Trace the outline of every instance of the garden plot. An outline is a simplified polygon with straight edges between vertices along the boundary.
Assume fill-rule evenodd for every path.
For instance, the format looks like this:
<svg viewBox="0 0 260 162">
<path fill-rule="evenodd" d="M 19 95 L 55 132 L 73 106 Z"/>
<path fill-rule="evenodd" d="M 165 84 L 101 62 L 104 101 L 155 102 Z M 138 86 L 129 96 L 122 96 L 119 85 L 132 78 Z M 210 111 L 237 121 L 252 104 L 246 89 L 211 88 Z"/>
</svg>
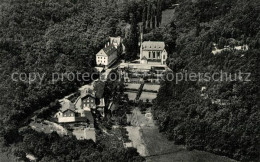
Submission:
<svg viewBox="0 0 260 162">
<path fill-rule="evenodd" d="M 150 103 L 151 101 L 152 103 L 152 99 L 153 100 L 157 97 L 157 93 L 147 92 L 142 92 L 141 96 L 140 96 L 139 100 L 143 100 L 141 101 L 146 102 L 148 99 Z"/>
<path fill-rule="evenodd" d="M 138 91 L 140 87 L 141 84 L 134 84 L 128 83 L 130 84 L 126 84 L 125 88 L 128 90 L 133 90 Z"/>
<path fill-rule="evenodd" d="M 146 84 L 145 84 L 143 88 L 143 91 L 154 92 L 158 92 L 160 88 L 160 85 Z"/>
<path fill-rule="evenodd" d="M 125 92 L 123 93 L 128 95 L 128 99 L 131 101 L 134 101 L 136 99 L 137 93 L 135 92 Z"/>
</svg>

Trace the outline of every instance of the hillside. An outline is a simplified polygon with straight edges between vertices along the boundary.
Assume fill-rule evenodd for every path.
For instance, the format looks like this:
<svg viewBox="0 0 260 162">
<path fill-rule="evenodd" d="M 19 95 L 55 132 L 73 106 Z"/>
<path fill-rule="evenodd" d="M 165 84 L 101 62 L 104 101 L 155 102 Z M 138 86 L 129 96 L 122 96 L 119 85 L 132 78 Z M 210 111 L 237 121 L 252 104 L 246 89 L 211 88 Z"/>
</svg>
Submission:
<svg viewBox="0 0 260 162">
<path fill-rule="evenodd" d="M 53 73 L 61 75 L 68 73 L 93 73 L 95 64 L 95 54 L 103 47 L 109 36 L 120 36 L 124 37 L 125 33 L 124 27 L 129 23 L 130 14 L 136 10 L 136 2 L 123 2 L 120 6 L 116 3 L 105 1 L 97 1 L 59 0 L 49 1 L 27 0 L 0 1 L 0 89 L 2 96 L 0 100 L 0 144 L 1 150 L 13 150 L 10 152 L 22 160 L 26 160 L 26 154 L 30 153 L 36 156 L 40 160 L 44 161 L 79 160 L 102 161 L 102 159 L 109 159 L 108 155 L 120 161 L 127 156 L 130 160 L 143 161 L 134 149 L 114 148 L 110 148 L 99 144 L 95 144 L 91 141 L 79 141 L 66 137 L 58 137 L 57 134 L 46 134 L 38 133 L 30 129 L 26 129 L 22 131 L 18 131 L 20 127 L 27 125 L 32 113 L 44 107 L 49 108 L 57 104 L 56 100 L 64 97 L 72 92 L 76 91 L 78 87 L 91 81 L 91 78 L 83 80 L 65 78 L 57 81 L 53 79 Z"/>
<path fill-rule="evenodd" d="M 154 115 L 159 122 L 160 131 L 167 135 L 168 139 L 174 140 L 176 144 L 185 144 L 190 150 L 194 149 L 205 150 L 213 153 L 230 157 L 234 159 L 244 161 L 258 159 L 260 152 L 259 148 L 260 130 L 260 111 L 258 102 L 259 82 L 259 76 L 258 69 L 260 41 L 259 39 L 260 31 L 259 1 L 255 0 L 245 1 L 246 0 L 197 1 L 183 0 L 176 9 L 173 23 L 176 25 L 176 49 L 168 61 L 168 65 L 172 69 L 174 74 L 189 73 L 201 74 L 206 73 L 210 76 L 216 73 L 225 72 L 232 78 L 224 81 L 218 80 L 221 76 L 217 74 L 214 81 L 213 78 L 196 79 L 176 82 L 176 80 L 164 82 L 153 107 Z M 229 46 L 233 47 L 238 45 L 245 44 L 249 45 L 249 50 L 226 50 L 214 56 L 211 52 L 213 48 L 213 42 L 220 46 Z M 241 78 L 237 80 L 233 78 L 240 72 L 245 73 L 250 73 L 250 81 L 245 80 L 245 74 Z"/>
</svg>

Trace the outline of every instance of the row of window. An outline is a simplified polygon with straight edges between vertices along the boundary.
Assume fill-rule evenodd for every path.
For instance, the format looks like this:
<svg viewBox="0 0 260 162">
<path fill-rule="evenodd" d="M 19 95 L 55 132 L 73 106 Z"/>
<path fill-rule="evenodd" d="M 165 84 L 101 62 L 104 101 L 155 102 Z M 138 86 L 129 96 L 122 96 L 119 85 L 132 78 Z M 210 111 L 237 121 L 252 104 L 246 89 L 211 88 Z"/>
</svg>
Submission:
<svg viewBox="0 0 260 162">
<path fill-rule="evenodd" d="M 71 114 L 67 114 L 69 115 L 65 114 L 64 113 L 64 117 L 73 117 L 75 115 Z"/>
<path fill-rule="evenodd" d="M 93 104 L 84 104 L 84 107 L 88 107 L 90 108 L 95 105 Z"/>
<path fill-rule="evenodd" d="M 106 57 L 98 57 L 98 59 L 106 59 Z"/>
<path fill-rule="evenodd" d="M 89 99 L 88 97 L 87 102 L 94 102 L 94 99 Z"/>
<path fill-rule="evenodd" d="M 151 58 L 158 59 L 162 58 L 160 57 L 161 53 L 162 52 L 157 52 L 153 51 L 152 53 L 150 50 L 149 54 L 149 58 Z M 165 59 L 165 55 L 163 55 L 163 59 Z M 156 54 L 157 54 L 157 58 L 156 58 Z"/>
<path fill-rule="evenodd" d="M 101 62 L 103 61 L 102 60 L 98 60 L 98 63 L 106 63 L 106 61 Z"/>
</svg>

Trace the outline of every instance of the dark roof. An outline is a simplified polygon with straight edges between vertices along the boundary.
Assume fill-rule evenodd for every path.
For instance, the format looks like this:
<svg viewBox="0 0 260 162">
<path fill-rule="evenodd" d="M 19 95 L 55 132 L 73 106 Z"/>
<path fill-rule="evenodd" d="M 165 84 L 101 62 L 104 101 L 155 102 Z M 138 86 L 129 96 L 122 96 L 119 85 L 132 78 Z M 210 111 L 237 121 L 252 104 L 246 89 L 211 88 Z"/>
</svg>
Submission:
<svg viewBox="0 0 260 162">
<path fill-rule="evenodd" d="M 156 70 L 165 70 L 165 67 L 153 67 L 155 71 Z"/>
<path fill-rule="evenodd" d="M 89 111 L 84 111 L 85 117 L 89 120 L 90 124 L 94 123 L 94 119 L 92 113 Z"/>
<path fill-rule="evenodd" d="M 95 98 L 95 94 L 94 90 L 88 87 L 89 88 L 85 88 L 81 90 L 81 98 L 85 98 L 86 96 L 90 96 L 94 98 Z"/>
<path fill-rule="evenodd" d="M 96 93 L 96 97 L 100 99 L 103 98 L 104 89 L 105 85 L 105 83 L 101 81 L 96 81 L 94 84 L 94 90 Z"/>
<path fill-rule="evenodd" d="M 75 111 L 70 109 L 66 109 L 68 110 L 63 111 L 63 113 L 67 111 L 71 111 L 71 112 L 75 113 Z"/>
<path fill-rule="evenodd" d="M 103 49 L 107 56 L 109 56 L 117 52 L 117 50 L 112 44 L 104 48 Z"/>
<path fill-rule="evenodd" d="M 65 98 L 61 104 L 62 106 L 61 111 L 63 112 L 69 109 L 73 111 L 75 111 L 75 105 L 70 101 L 66 99 Z"/>
<path fill-rule="evenodd" d="M 165 43 L 160 41 L 144 41 L 142 44 L 142 50 L 145 50 L 143 51 L 148 50 L 164 50 L 165 48 Z"/>
</svg>

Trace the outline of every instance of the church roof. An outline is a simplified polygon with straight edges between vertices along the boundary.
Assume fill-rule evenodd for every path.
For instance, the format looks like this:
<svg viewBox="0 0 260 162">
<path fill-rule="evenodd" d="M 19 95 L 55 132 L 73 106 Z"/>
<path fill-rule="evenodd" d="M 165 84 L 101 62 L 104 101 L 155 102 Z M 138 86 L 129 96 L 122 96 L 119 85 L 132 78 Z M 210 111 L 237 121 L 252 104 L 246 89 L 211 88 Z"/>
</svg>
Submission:
<svg viewBox="0 0 260 162">
<path fill-rule="evenodd" d="M 165 49 L 165 43 L 164 42 L 156 41 L 144 41 L 142 44 L 142 50 L 161 50 L 161 51 Z"/>
</svg>

